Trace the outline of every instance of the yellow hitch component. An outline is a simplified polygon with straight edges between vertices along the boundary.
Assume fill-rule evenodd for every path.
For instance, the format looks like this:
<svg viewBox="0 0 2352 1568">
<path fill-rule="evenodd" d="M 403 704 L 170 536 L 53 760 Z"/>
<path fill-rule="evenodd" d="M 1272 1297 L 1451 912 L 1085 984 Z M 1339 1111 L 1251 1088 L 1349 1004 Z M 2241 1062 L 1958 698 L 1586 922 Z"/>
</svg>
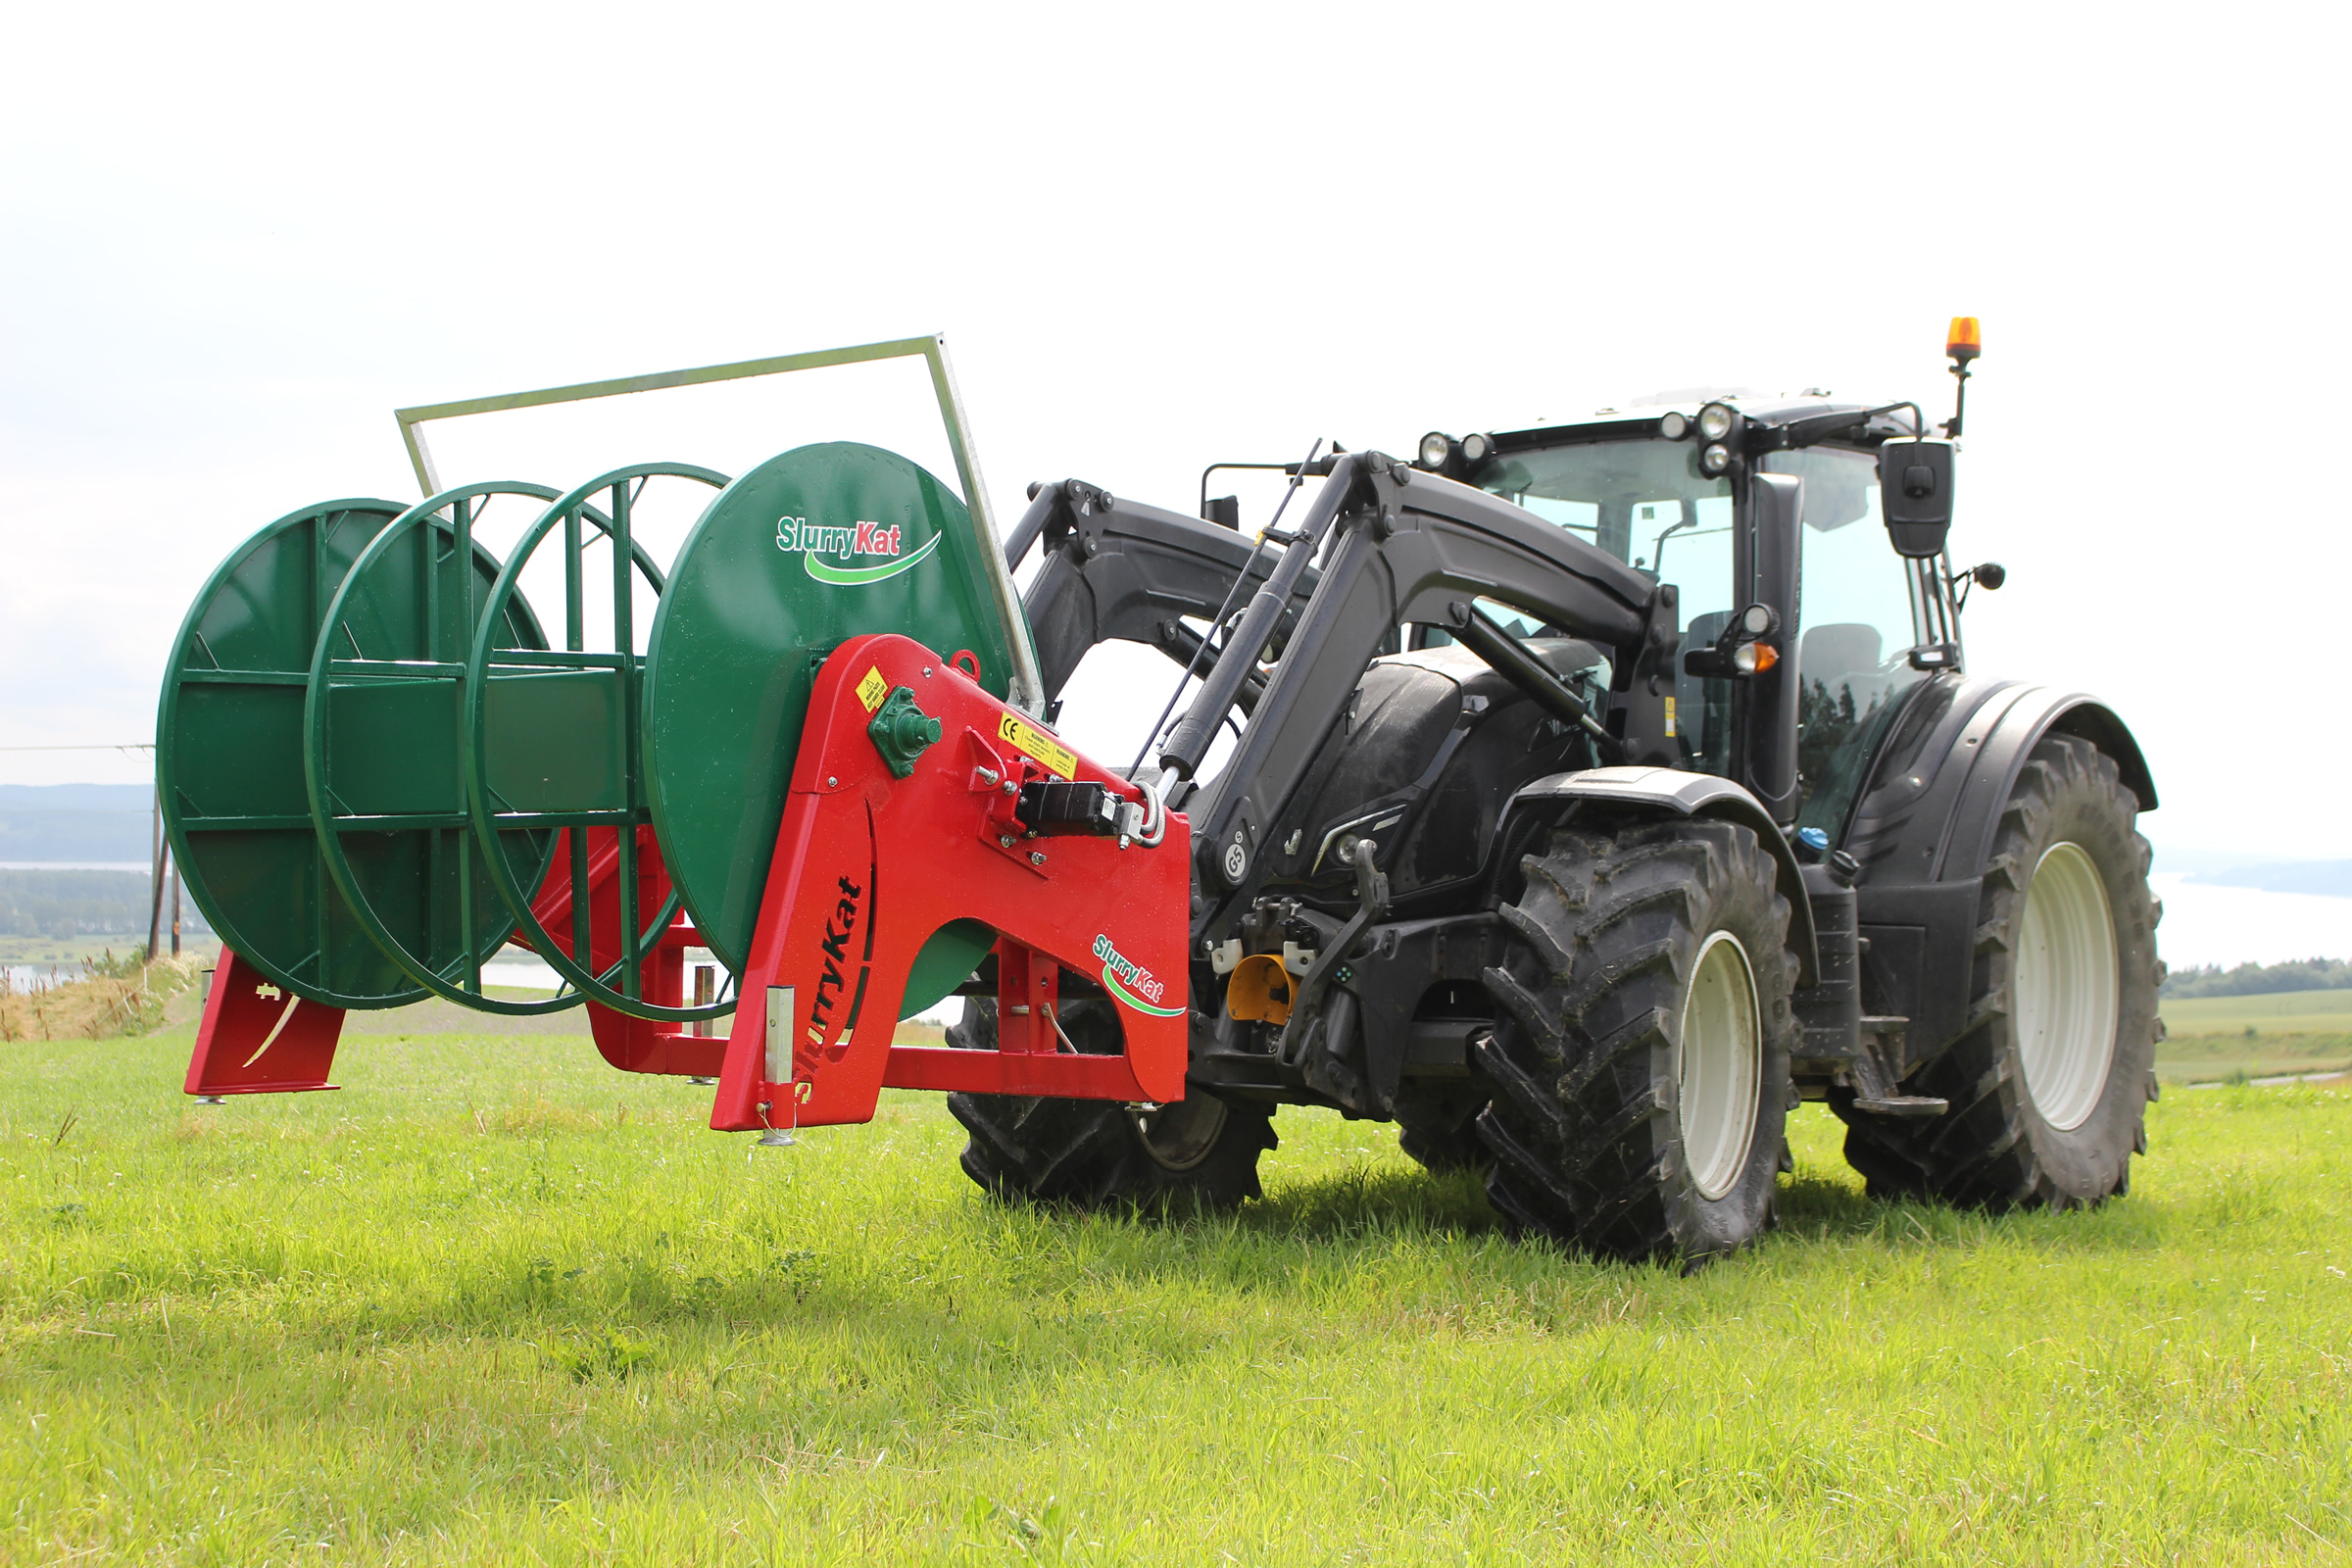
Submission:
<svg viewBox="0 0 2352 1568">
<path fill-rule="evenodd" d="M 1279 1025 L 1287 1023 L 1291 1014 L 1296 983 L 1277 955 L 1250 955 L 1240 959 L 1228 981 L 1227 1009 L 1236 1020 L 1257 1020 Z"/>
</svg>

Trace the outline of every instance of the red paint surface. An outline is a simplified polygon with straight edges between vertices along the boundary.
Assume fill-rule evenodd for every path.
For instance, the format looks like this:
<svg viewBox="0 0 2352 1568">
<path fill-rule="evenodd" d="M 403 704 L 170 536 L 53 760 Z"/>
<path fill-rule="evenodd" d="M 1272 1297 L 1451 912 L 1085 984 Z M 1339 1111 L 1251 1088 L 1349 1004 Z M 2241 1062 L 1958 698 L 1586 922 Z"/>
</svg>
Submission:
<svg viewBox="0 0 2352 1568">
<path fill-rule="evenodd" d="M 215 968 L 183 1092 L 200 1096 L 329 1090 L 338 1087 L 327 1082 L 345 1011 L 287 994 L 224 947 Z"/>
<path fill-rule="evenodd" d="M 724 1131 L 868 1121 L 882 1086 L 1152 1102 L 1181 1099 L 1187 1056 L 1185 947 L 1190 895 L 1188 823 L 1172 813 L 1163 843 L 1152 850 L 1081 835 L 1024 839 L 1001 781 L 1048 776 L 1047 767 L 1004 739 L 999 722 L 1015 711 L 912 639 L 886 634 L 852 639 L 832 654 L 816 679 L 710 1124 Z M 909 970 L 923 943 L 946 922 L 976 918 L 1000 932 L 1000 979 L 1030 998 L 1030 1014 L 1002 1014 L 1003 1048 L 995 1052 L 891 1047 Z M 1159 1015 L 1113 997 L 1125 1043 L 1123 1054 L 1080 1055 L 1062 1046 L 1042 1006 L 1055 1001 L 1057 964 L 1094 978 L 1103 970 L 1102 943 L 1156 978 Z M 874 670 L 886 689 L 906 686 L 944 732 L 904 781 L 893 777 L 866 730 L 872 715 L 857 687 Z M 769 1075 L 765 1015 L 769 987 L 792 988 L 790 1067 Z M 1136 789 L 1102 764 L 1078 756 L 1076 779 L 1107 783 L 1132 800 Z"/>
</svg>

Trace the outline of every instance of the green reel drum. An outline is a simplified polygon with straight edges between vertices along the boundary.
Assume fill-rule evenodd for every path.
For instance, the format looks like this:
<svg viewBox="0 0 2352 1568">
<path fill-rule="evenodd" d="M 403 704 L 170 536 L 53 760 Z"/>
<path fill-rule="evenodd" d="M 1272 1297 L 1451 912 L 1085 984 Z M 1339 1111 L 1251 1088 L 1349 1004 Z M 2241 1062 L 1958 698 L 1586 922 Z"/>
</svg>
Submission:
<svg viewBox="0 0 2352 1568">
<path fill-rule="evenodd" d="M 1034 668 L 1035 658 L 1007 586 L 1001 546 L 978 527 L 963 503 L 935 476 L 903 457 L 859 443 L 826 443 L 788 451 L 743 475 L 712 501 L 680 550 L 655 619 L 645 664 L 645 732 L 650 805 L 665 863 L 706 944 L 733 972 L 742 973 L 760 906 L 814 675 L 825 655 L 851 636 L 884 632 L 906 634 L 948 658 L 971 654 L 979 684 L 1001 699 L 1011 691 L 1015 667 Z M 975 968 L 994 944 L 994 932 L 978 922 L 958 921 L 935 935 L 914 966 L 903 1007 L 910 1015 L 940 1000 Z"/>
<path fill-rule="evenodd" d="M 543 486 L 510 482 L 457 487 L 410 508 L 371 499 L 329 502 L 282 516 L 246 543 L 207 581 L 175 643 L 158 719 L 158 781 L 166 824 L 194 900 L 231 949 L 276 985 L 331 1007 L 390 1007 L 435 994 L 481 1011 L 530 1014 L 594 1001 L 649 1021 L 703 1021 L 733 1007 L 661 1005 L 643 997 L 639 967 L 684 905 L 702 941 L 738 975 L 748 957 L 815 671 L 852 635 L 897 631 L 940 651 L 999 697 L 1026 697 L 1036 660 L 999 548 L 949 487 L 913 463 L 875 447 L 834 442 L 782 453 L 737 480 L 674 463 L 612 470 L 562 496 Z M 721 488 L 693 528 L 667 580 L 632 537 L 628 516 L 643 483 L 662 474 Z M 591 933 L 587 899 L 552 933 L 532 906 L 558 853 L 585 886 L 588 834 L 612 834 L 618 891 Z M 971 972 L 995 942 L 987 925 L 959 920 L 933 936 L 909 979 L 906 1011 L 930 1006 Z M 526 1001 L 486 996 L 483 963 L 518 935 L 564 979 L 554 998 Z M 517 587 L 523 567 L 560 527 L 565 589 L 563 646 L 552 643 Z M 503 566 L 473 537 L 481 507 L 499 495 L 547 502 Z M 583 619 L 584 549 L 605 542 L 615 652 L 588 652 Z M 639 908 L 640 831 L 649 823 L 672 890 Z M 635 653 L 632 606 L 658 596 L 645 654 Z"/>
<path fill-rule="evenodd" d="M 424 621 L 486 599 L 499 563 L 477 545 L 447 553 L 402 581 L 397 567 L 373 574 L 365 590 L 345 593 L 352 566 L 394 520 L 414 510 L 381 500 L 342 500 L 303 509 L 264 527 L 212 575 L 184 620 L 168 667 L 158 721 L 158 790 L 166 827 L 190 895 L 228 947 L 272 982 L 320 1004 L 343 1008 L 382 1008 L 420 1000 L 427 992 L 383 948 L 330 872 L 315 826 L 306 776 L 306 701 L 330 604 L 342 604 L 345 623 L 362 637 L 418 635 Z M 387 903 L 405 896 L 404 918 L 430 921 L 448 901 L 416 891 L 384 889 Z M 544 645 L 526 607 L 516 607 L 515 637 Z M 361 853 L 368 874 L 394 878 L 412 870 Z"/>
<path fill-rule="evenodd" d="M 733 1010 L 731 998 L 701 1007 L 662 1005 L 643 997 L 639 960 L 668 929 L 682 902 L 675 886 L 651 913 L 640 907 L 640 829 L 649 822 L 646 750 L 641 731 L 643 658 L 634 652 L 634 610 L 639 581 L 658 599 L 664 579 L 633 535 L 632 514 L 641 489 L 652 477 L 679 477 L 723 490 L 727 476 L 688 465 L 655 463 L 601 474 L 554 501 L 517 542 L 494 586 L 464 668 L 465 798 L 490 884 L 527 942 L 575 993 L 637 1018 L 660 1022 L 703 1022 Z M 527 848 L 535 834 L 564 828 L 563 858 L 574 890 L 589 886 L 589 833 L 611 833 L 615 858 L 615 915 L 610 931 L 593 930 L 588 899 L 572 898 L 569 920 L 559 933 L 544 925 L 530 903 L 539 868 Z M 516 584 L 523 569 L 560 525 L 565 607 L 564 646 L 555 651 L 513 636 L 507 606 L 521 603 Z M 583 596 L 591 568 L 589 524 L 611 547 L 603 566 L 610 572 L 613 653 L 588 652 Z M 600 490 L 609 494 L 603 514 L 586 504 Z"/>
<path fill-rule="evenodd" d="M 480 970 L 514 931 L 465 809 L 459 729 L 465 659 L 485 614 L 498 621 L 500 640 L 542 651 L 548 643 L 528 606 L 513 595 L 492 605 L 498 574 L 493 559 L 474 542 L 473 529 L 482 509 L 501 495 L 552 501 L 557 493 L 534 483 L 497 482 L 458 487 L 430 497 L 387 523 L 353 562 L 333 595 L 309 664 L 303 722 L 303 773 L 318 856 L 346 907 L 381 951 L 420 989 L 478 1010 L 516 1014 L 558 1011 L 582 1000 L 566 991 L 535 1002 L 488 997 Z M 521 828 L 494 842 L 500 858 L 528 860 L 533 887 L 544 877 L 553 848 L 553 830 Z"/>
</svg>

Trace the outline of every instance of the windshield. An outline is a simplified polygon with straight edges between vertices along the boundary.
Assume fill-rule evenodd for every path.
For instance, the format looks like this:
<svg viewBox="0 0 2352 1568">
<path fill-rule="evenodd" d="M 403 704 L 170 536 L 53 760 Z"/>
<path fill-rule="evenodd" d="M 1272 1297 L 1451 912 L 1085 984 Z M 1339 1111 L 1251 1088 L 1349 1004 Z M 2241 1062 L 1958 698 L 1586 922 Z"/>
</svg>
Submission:
<svg viewBox="0 0 2352 1568">
<path fill-rule="evenodd" d="M 1703 475 L 1696 466 L 1697 444 L 1645 439 L 1586 442 L 1513 454 L 1489 466 L 1481 487 L 1594 543 L 1618 559 L 1678 588 L 1684 649 L 1712 643 L 1728 623 L 1735 607 L 1734 504 L 1729 480 Z M 1729 681 L 1679 675 L 1666 717 L 1668 734 L 1680 743 L 1687 767 L 1722 774 L 1730 773 L 1731 694 Z"/>
<path fill-rule="evenodd" d="M 1729 610 L 1733 507 L 1729 481 L 1702 475 L 1694 466 L 1694 446 L 1651 440 L 1583 443 L 1515 454 L 1493 465 L 1480 480 L 1481 487 L 1589 539 L 1620 560 L 1684 588 L 1685 614 L 1692 613 L 1693 591 L 1704 597 L 1704 609 Z"/>
</svg>

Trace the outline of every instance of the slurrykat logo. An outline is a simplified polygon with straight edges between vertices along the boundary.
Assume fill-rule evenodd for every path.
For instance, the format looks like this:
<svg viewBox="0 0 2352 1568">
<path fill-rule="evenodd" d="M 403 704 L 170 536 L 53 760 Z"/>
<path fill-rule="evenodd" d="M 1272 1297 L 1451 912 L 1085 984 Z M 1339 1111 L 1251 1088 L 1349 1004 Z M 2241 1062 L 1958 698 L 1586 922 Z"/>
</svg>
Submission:
<svg viewBox="0 0 2352 1568">
<path fill-rule="evenodd" d="M 837 879 L 840 897 L 828 920 L 820 943 L 822 967 L 811 1008 L 808 1036 L 812 1044 L 822 1046 L 832 1037 L 836 1027 L 833 1019 L 847 982 L 846 972 L 854 963 L 847 956 L 847 947 L 859 922 L 862 888 L 844 876 Z"/>
<path fill-rule="evenodd" d="M 852 524 L 812 524 L 805 517 L 786 515 L 778 518 L 776 536 L 779 551 L 801 553 L 807 573 L 815 580 L 835 585 L 858 586 L 881 581 L 910 569 L 934 551 L 940 540 L 937 535 L 907 553 L 903 525 L 860 519 Z"/>
<path fill-rule="evenodd" d="M 1136 1010 L 1154 1016 L 1167 1017 L 1180 1016 L 1186 1009 L 1158 1005 L 1165 993 L 1165 984 L 1147 969 L 1120 955 L 1107 935 L 1098 934 L 1093 946 L 1094 956 L 1103 961 L 1102 977 L 1107 990 Z"/>
</svg>

